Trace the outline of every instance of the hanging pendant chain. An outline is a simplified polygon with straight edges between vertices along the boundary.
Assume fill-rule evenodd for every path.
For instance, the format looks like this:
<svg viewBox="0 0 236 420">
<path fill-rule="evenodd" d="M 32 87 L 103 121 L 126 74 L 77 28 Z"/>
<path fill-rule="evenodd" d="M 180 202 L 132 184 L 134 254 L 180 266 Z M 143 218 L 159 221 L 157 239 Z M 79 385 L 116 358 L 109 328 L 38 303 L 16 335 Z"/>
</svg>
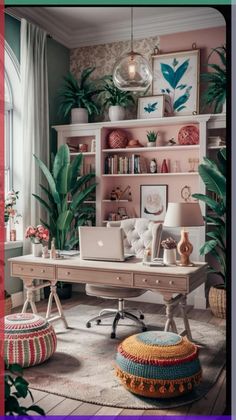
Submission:
<svg viewBox="0 0 236 420">
<path fill-rule="evenodd" d="M 133 52 L 133 7 L 131 7 L 131 52 Z"/>
</svg>

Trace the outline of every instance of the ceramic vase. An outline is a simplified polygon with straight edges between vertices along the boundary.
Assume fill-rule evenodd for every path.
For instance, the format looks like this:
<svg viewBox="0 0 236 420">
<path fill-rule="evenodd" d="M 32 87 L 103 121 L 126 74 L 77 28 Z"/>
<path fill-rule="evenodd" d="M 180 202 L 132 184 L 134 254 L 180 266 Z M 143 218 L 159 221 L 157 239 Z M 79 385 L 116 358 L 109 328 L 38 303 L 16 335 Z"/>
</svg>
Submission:
<svg viewBox="0 0 236 420">
<path fill-rule="evenodd" d="M 156 146 L 156 142 L 149 142 L 148 140 L 147 145 L 147 147 L 155 147 Z"/>
<path fill-rule="evenodd" d="M 71 111 L 71 122 L 72 124 L 81 123 L 88 123 L 88 113 L 87 109 L 83 108 L 73 108 Z"/>
<path fill-rule="evenodd" d="M 39 243 L 32 243 L 32 253 L 34 257 L 41 257 L 42 255 L 42 245 Z"/>
<path fill-rule="evenodd" d="M 172 249 L 164 249 L 163 254 L 163 261 L 165 265 L 175 265 L 176 263 L 176 249 L 174 248 Z"/>
<path fill-rule="evenodd" d="M 117 105 L 115 106 L 110 106 L 108 112 L 109 117 L 110 121 L 115 121 L 124 120 L 125 116 L 125 108 L 121 106 Z"/>
</svg>

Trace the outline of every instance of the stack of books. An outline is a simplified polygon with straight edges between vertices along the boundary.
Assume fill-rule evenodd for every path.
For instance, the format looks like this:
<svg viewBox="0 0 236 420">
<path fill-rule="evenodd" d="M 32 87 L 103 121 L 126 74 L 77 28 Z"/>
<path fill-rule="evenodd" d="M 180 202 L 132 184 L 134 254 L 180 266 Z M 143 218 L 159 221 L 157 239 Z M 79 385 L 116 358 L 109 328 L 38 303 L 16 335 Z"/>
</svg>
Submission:
<svg viewBox="0 0 236 420">
<path fill-rule="evenodd" d="M 108 156 L 105 159 L 105 166 L 104 170 L 105 174 L 134 174 L 147 173 L 147 168 L 145 158 L 142 156 L 134 154 L 133 154 L 129 157 L 126 156 L 124 157 L 116 155 Z"/>
<path fill-rule="evenodd" d="M 209 136 L 208 139 L 208 147 L 218 147 L 222 146 L 222 147 L 226 145 L 225 140 L 225 139 L 219 136 Z"/>
</svg>

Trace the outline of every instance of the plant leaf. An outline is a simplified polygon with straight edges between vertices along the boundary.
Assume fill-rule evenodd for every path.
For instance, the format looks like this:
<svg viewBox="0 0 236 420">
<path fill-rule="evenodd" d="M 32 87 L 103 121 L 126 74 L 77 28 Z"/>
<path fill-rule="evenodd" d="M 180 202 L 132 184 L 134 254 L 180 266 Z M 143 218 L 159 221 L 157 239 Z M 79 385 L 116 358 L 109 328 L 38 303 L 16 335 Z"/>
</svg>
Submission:
<svg viewBox="0 0 236 420">
<path fill-rule="evenodd" d="M 189 64 L 189 59 L 187 59 L 179 66 L 175 72 L 174 77 L 174 88 L 176 88 L 176 87 L 182 78 L 184 74 L 188 68 Z"/>
<path fill-rule="evenodd" d="M 69 148 L 67 144 L 63 144 L 58 150 L 54 160 L 53 169 L 53 175 L 55 180 L 56 180 L 58 175 L 62 168 L 64 166 L 70 163 L 70 153 Z"/>
<path fill-rule="evenodd" d="M 208 190 L 214 192 L 223 200 L 224 204 L 226 203 L 226 180 L 219 170 L 201 163 L 198 168 L 199 174 L 201 177 Z"/>
<path fill-rule="evenodd" d="M 73 218 L 73 213 L 69 210 L 68 210 L 61 213 L 60 214 L 57 220 L 56 224 L 57 228 L 61 231 L 68 231 Z"/>
<path fill-rule="evenodd" d="M 58 204 L 60 203 L 60 198 L 58 193 L 56 189 L 56 185 L 54 180 L 50 172 L 46 166 L 39 158 L 34 155 L 33 155 L 40 168 L 44 175 L 48 183 L 53 197 L 55 202 Z"/>
<path fill-rule="evenodd" d="M 163 63 L 160 64 L 162 74 L 165 79 L 170 85 L 174 90 L 177 84 L 175 86 L 175 73 L 171 66 L 167 64 Z"/>
</svg>

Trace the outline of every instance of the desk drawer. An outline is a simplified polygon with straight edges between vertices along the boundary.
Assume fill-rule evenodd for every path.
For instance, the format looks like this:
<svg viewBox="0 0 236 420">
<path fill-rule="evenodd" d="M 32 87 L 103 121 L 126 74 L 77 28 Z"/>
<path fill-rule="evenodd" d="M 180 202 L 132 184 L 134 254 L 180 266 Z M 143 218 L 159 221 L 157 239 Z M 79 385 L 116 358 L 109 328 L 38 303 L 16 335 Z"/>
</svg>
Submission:
<svg viewBox="0 0 236 420">
<path fill-rule="evenodd" d="M 25 276 L 29 276 L 33 278 L 46 279 L 53 279 L 54 277 L 54 267 L 50 266 L 43 265 L 23 264 L 17 263 L 13 263 L 12 266 L 12 275 L 15 276 L 23 277 Z"/>
<path fill-rule="evenodd" d="M 173 278 L 169 278 L 165 276 L 157 275 L 135 274 L 134 277 L 134 286 L 145 288 L 149 287 L 153 289 L 159 289 L 174 292 L 186 291 L 187 287 L 187 283 L 186 278 L 177 277 Z"/>
<path fill-rule="evenodd" d="M 57 277 L 58 280 L 66 280 L 74 282 L 89 283 L 95 283 L 115 285 L 119 286 L 120 285 L 132 286 L 132 273 L 115 272 L 85 269 L 58 268 Z"/>
</svg>

